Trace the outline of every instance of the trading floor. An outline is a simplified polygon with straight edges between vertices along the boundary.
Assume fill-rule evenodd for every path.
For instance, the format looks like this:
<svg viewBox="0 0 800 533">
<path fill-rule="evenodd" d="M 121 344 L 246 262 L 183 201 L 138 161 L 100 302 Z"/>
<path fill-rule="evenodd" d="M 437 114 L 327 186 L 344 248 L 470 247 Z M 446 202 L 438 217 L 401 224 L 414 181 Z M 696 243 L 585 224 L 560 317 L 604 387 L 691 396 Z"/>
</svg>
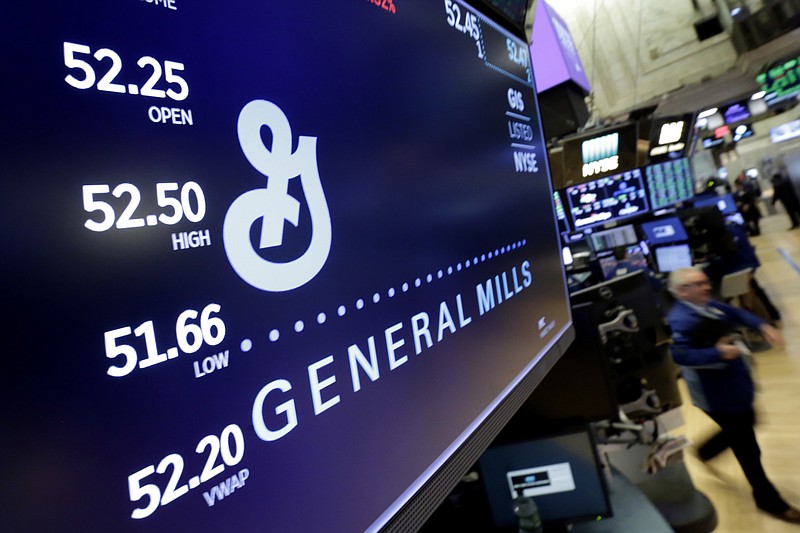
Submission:
<svg viewBox="0 0 800 533">
<path fill-rule="evenodd" d="M 758 384 L 757 409 L 759 420 L 756 430 L 762 453 L 762 460 L 768 475 L 787 501 L 796 506 L 800 506 L 800 419 L 798 413 L 800 406 L 800 269 L 796 266 L 800 261 L 800 230 L 787 231 L 789 221 L 785 214 L 780 213 L 762 219 L 762 234 L 751 239 L 762 265 L 757 272 L 757 278 L 782 314 L 782 332 L 787 345 L 782 349 L 771 349 L 756 354 L 755 376 Z M 693 452 L 685 454 L 686 463 L 696 488 L 708 496 L 717 510 L 720 524 L 715 531 L 721 533 L 759 532 L 776 533 L 800 531 L 800 526 L 783 523 L 757 510 L 750 494 L 750 488 L 732 453 L 729 451 L 707 463 L 702 463 Z M 700 443 L 715 430 L 715 425 L 703 412 L 691 406 L 682 380 L 680 384 L 684 399 L 683 411 L 686 422 L 684 430 L 693 441 Z"/>
</svg>

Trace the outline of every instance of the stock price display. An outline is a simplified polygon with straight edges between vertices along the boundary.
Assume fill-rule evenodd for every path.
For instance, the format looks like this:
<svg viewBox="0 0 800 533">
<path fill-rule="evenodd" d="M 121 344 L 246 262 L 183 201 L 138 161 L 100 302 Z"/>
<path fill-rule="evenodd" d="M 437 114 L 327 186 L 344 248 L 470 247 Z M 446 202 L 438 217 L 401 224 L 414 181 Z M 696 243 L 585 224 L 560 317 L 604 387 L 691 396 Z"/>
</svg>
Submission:
<svg viewBox="0 0 800 533">
<path fill-rule="evenodd" d="M 485 375 L 483 353 L 506 312 L 530 301 L 526 324 L 544 324 L 538 333 L 519 322 L 532 347 L 545 346 L 568 316 L 565 309 L 540 310 L 534 301 L 558 301 L 563 282 L 535 258 L 553 239 L 535 237 L 555 231 L 527 45 L 460 1 L 375 0 L 347 3 L 225 3 L 149 0 L 115 3 L 66 1 L 42 10 L 22 2 L 3 8 L 1 39 L 16 51 L 5 68 L 18 83 L 5 83 L 3 204 L 10 362 L 1 386 L 6 430 L 1 448 L 10 463 L 3 481 L 0 529 L 11 531 L 210 531 L 235 525 L 244 530 L 316 531 L 337 515 L 333 530 L 363 530 L 377 527 L 409 487 L 473 420 L 468 417 L 443 424 L 427 449 L 399 457 L 390 453 L 399 434 L 421 439 L 429 424 L 412 421 L 442 390 L 434 384 L 464 364 L 462 377 Z M 501 390 L 528 362 L 514 360 L 486 391 Z M 489 395 L 468 408 L 479 414 L 494 397 Z M 449 394 L 429 414 L 441 421 Z"/>
</svg>

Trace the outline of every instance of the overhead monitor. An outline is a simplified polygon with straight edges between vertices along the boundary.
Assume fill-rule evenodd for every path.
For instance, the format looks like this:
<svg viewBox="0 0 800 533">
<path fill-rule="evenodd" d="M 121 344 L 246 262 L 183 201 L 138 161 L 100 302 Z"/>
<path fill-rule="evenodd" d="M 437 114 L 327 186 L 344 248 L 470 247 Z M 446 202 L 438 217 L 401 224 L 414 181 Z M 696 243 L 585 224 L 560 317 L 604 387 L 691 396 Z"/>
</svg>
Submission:
<svg viewBox="0 0 800 533">
<path fill-rule="evenodd" d="M 3 293 L 6 360 L 0 384 L 5 484 L 0 530 L 9 531 L 348 531 L 415 530 L 458 481 L 565 348 L 572 331 L 547 163 L 526 44 L 459 0 L 358 2 L 86 1 L 40 7 L 20 1 L 4 6 L 0 34 L 15 47 L 4 63 L 3 162 Z"/>
<path fill-rule="evenodd" d="M 741 102 L 736 102 L 722 109 L 722 113 L 726 123 L 730 125 L 747 120 L 752 116 L 747 106 L 747 101 L 743 101 Z"/>
<path fill-rule="evenodd" d="M 666 217 L 654 221 L 642 223 L 641 227 L 650 246 L 656 246 L 665 244 L 688 241 L 688 236 L 684 227 L 679 218 L 675 217 Z"/>
<path fill-rule="evenodd" d="M 673 160 L 646 166 L 644 171 L 650 204 L 652 210 L 662 209 L 693 198 L 695 191 L 695 180 L 688 157 Z"/>
<path fill-rule="evenodd" d="M 513 511 L 513 502 L 517 497 L 526 496 L 532 497 L 537 505 L 543 523 L 563 525 L 588 520 L 597 520 L 612 516 L 612 511 L 594 440 L 589 429 L 585 428 L 525 441 L 489 448 L 481 458 L 479 463 L 481 478 L 487 494 L 495 525 L 499 528 L 511 527 L 517 524 L 517 519 Z"/>
<path fill-rule="evenodd" d="M 738 142 L 744 139 L 751 137 L 755 134 L 751 124 L 747 123 L 736 125 L 732 131 L 732 139 L 734 143 Z"/>
<path fill-rule="evenodd" d="M 655 249 L 656 264 L 659 272 L 664 273 L 671 272 L 678 269 L 693 266 L 691 249 L 688 244 L 679 244 L 677 245 L 663 246 Z"/>
<path fill-rule="evenodd" d="M 772 107 L 791 100 L 800 94 L 800 57 L 791 57 L 774 63 L 757 75 L 756 81 L 759 85 L 760 89 L 766 93 L 763 99 L 769 107 Z"/>
<path fill-rule="evenodd" d="M 650 135 L 649 160 L 655 162 L 673 159 L 680 157 L 685 153 L 692 133 L 692 114 L 685 114 L 676 116 L 653 118 Z"/>
<path fill-rule="evenodd" d="M 633 123 L 607 130 L 586 134 L 564 141 L 563 146 L 564 173 L 565 183 L 576 184 L 596 179 L 602 176 L 609 176 L 619 174 L 637 167 L 637 124 Z"/>
<path fill-rule="evenodd" d="M 649 208 L 643 184 L 641 171 L 637 168 L 627 172 L 569 187 L 566 190 L 571 216 L 576 229 L 586 228 L 599 225 L 640 215 L 648 212 Z"/>
<path fill-rule="evenodd" d="M 800 120 L 794 120 L 770 129 L 770 136 L 772 143 L 778 143 L 793 139 L 800 137 Z"/>
</svg>

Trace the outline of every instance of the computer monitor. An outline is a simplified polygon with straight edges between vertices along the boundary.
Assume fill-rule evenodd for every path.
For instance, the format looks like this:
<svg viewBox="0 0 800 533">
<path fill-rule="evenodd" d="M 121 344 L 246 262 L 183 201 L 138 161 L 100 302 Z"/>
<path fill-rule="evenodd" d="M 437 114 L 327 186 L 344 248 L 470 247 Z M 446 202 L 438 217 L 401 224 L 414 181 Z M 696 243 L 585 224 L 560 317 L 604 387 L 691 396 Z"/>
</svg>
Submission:
<svg viewBox="0 0 800 533">
<path fill-rule="evenodd" d="M 694 202 L 694 207 L 699 208 L 711 206 L 716 206 L 723 215 L 734 215 L 737 211 L 735 200 L 732 194 L 728 193 L 726 194 L 702 198 Z"/>
<path fill-rule="evenodd" d="M 605 281 L 617 276 L 627 274 L 636 270 L 643 270 L 647 268 L 648 264 L 644 254 L 639 245 L 636 245 L 627 247 L 627 257 L 626 261 L 630 265 L 623 269 L 620 269 L 619 261 L 613 256 L 605 257 L 598 259 Z"/>
<path fill-rule="evenodd" d="M 635 229 L 633 225 L 626 225 L 605 230 L 595 231 L 587 234 L 587 239 L 593 251 L 598 252 L 636 243 L 638 239 Z"/>
<path fill-rule="evenodd" d="M 641 227 L 647 241 L 650 246 L 656 246 L 665 244 L 688 241 L 688 236 L 684 227 L 679 218 L 675 217 L 666 217 L 654 221 L 642 223 Z"/>
<path fill-rule="evenodd" d="M 642 180 L 640 169 L 634 169 L 623 173 L 568 187 L 565 189 L 573 222 L 576 229 L 587 228 L 644 214 L 649 211 L 648 203 Z"/>
<path fill-rule="evenodd" d="M 490 447 L 479 459 L 480 475 L 486 491 L 495 525 L 501 528 L 513 526 L 518 522 L 513 511 L 513 501 L 519 496 L 530 496 L 537 505 L 542 521 L 546 524 L 567 524 L 588 520 L 596 520 L 612 516 L 612 510 L 594 439 L 588 427 L 557 434 L 552 434 L 516 443 Z"/>
<path fill-rule="evenodd" d="M 4 61 L 2 206 L 5 354 L 0 390 L 4 485 L 0 529 L 7 531 L 365 531 L 414 530 L 451 490 L 568 345 L 573 333 L 528 45 L 463 1 L 225 2 L 168 0 L 115 2 L 4 3 L 0 33 L 15 49 Z"/>
<path fill-rule="evenodd" d="M 664 246 L 655 249 L 656 264 L 659 272 L 664 273 L 671 272 L 680 268 L 691 267 L 693 263 L 691 250 L 688 244 L 680 244 L 676 245 Z"/>
<path fill-rule="evenodd" d="M 689 159 L 685 157 L 646 166 L 644 170 L 651 210 L 656 210 L 671 206 L 677 203 L 687 201 L 694 197 L 695 189 L 695 183 Z"/>
</svg>

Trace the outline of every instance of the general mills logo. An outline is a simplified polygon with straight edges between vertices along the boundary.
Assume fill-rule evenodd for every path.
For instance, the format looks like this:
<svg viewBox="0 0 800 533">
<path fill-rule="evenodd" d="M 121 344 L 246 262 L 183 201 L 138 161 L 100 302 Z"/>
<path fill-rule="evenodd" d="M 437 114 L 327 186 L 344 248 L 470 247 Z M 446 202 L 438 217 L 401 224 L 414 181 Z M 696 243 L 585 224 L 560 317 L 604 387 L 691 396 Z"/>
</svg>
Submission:
<svg viewBox="0 0 800 533">
<path fill-rule="evenodd" d="M 318 172 L 315 137 L 299 136 L 296 150 L 292 153 L 292 133 L 288 119 L 279 107 L 268 101 L 256 100 L 245 105 L 239 116 L 237 128 L 240 145 L 246 158 L 255 169 L 267 178 L 265 186 L 248 191 L 239 196 L 228 209 L 223 226 L 223 241 L 228 260 L 238 275 L 249 284 L 264 291 L 280 292 L 292 290 L 305 284 L 317 275 L 325 264 L 330 250 L 332 235 L 330 214 Z M 309 247 L 298 257 L 288 262 L 272 261 L 258 251 L 284 246 L 284 226 L 287 221 L 296 227 L 300 221 L 300 202 L 289 194 L 289 183 L 294 179 L 300 180 L 310 215 L 312 229 Z M 271 150 L 264 145 L 261 135 L 262 127 L 270 128 L 272 136 Z M 261 219 L 261 230 L 256 247 L 250 234 L 254 223 Z"/>
</svg>

